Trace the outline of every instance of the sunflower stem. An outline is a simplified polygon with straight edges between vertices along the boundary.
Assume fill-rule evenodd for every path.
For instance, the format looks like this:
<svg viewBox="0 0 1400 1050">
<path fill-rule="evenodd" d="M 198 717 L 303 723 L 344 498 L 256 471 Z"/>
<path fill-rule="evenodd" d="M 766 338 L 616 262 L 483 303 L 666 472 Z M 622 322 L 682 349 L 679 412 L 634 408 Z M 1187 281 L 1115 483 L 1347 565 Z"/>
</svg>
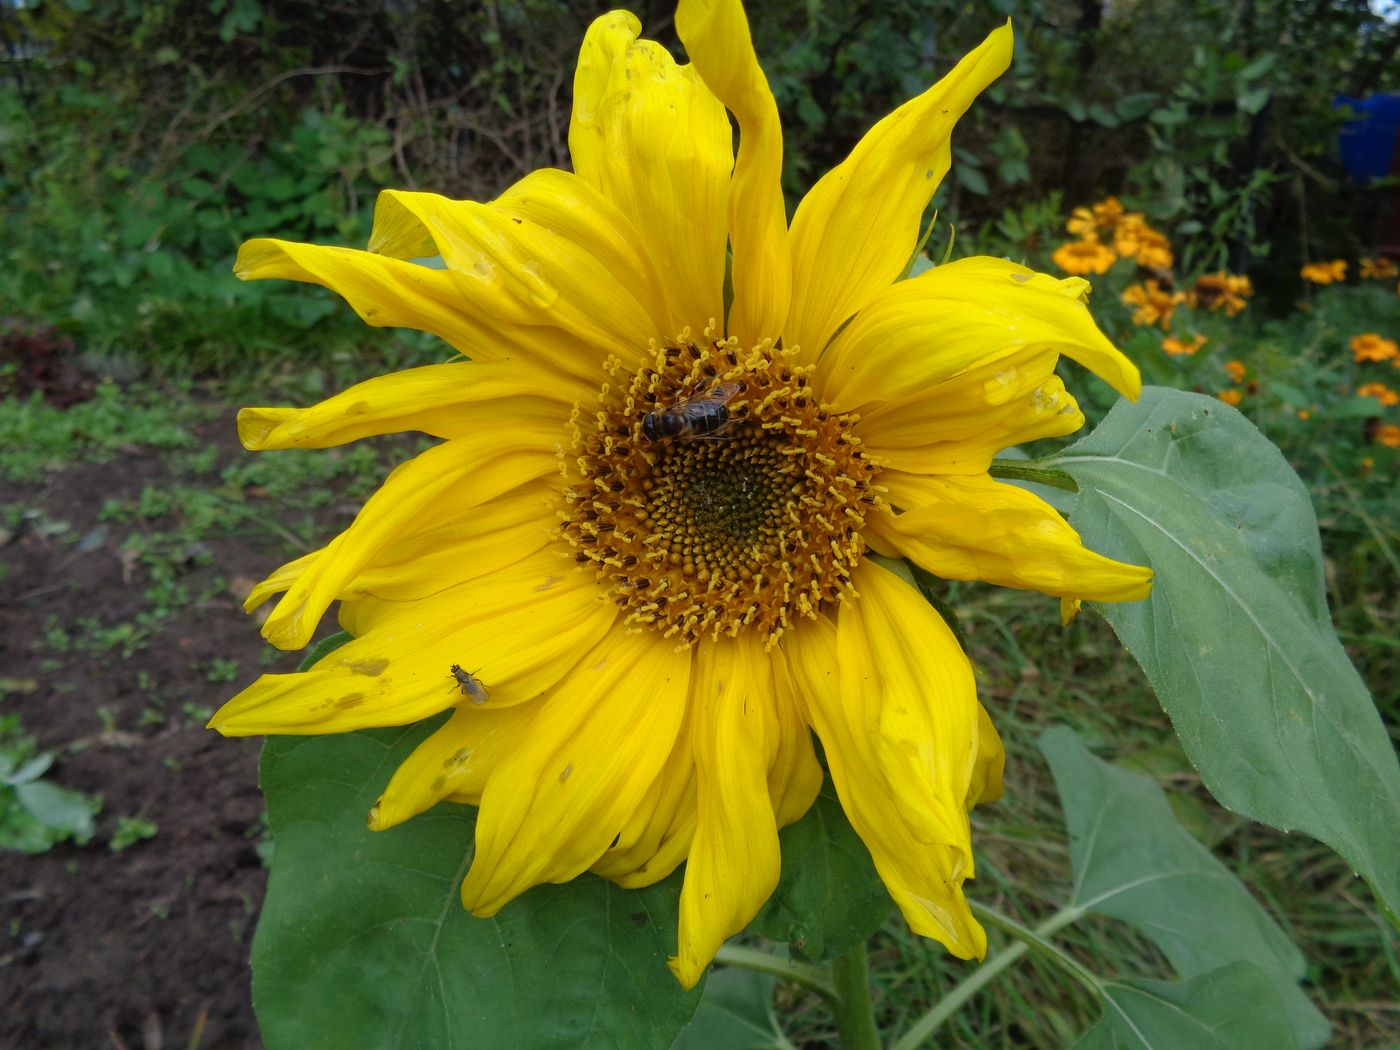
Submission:
<svg viewBox="0 0 1400 1050">
<path fill-rule="evenodd" d="M 733 945 L 722 945 L 716 957 L 717 962 L 771 975 L 812 990 L 828 1001 L 836 1001 L 837 994 L 824 971 L 817 967 L 804 964 L 762 950 Z"/>
<path fill-rule="evenodd" d="M 991 476 L 999 479 L 1030 482 L 1060 489 L 1074 493 L 1079 491 L 1077 484 L 1071 476 L 1064 471 L 1030 465 L 1025 461 L 993 459 L 988 471 Z"/>
<path fill-rule="evenodd" d="M 1102 996 L 1102 986 L 1097 977 L 1048 941 L 1047 937 L 1082 917 L 1083 913 L 1079 908 L 1067 907 L 1056 913 L 1032 930 L 1001 913 L 974 902 L 969 902 L 973 914 L 984 923 L 999 928 L 1016 938 L 1017 942 L 991 956 L 967 977 L 956 985 L 930 1010 L 922 1016 L 892 1046 L 889 1050 L 916 1050 L 965 1003 L 1006 969 L 1030 951 L 1035 951 L 1061 966 L 1098 996 Z"/>
<path fill-rule="evenodd" d="M 879 1050 L 880 1044 L 870 993 L 868 956 L 866 945 L 862 942 L 849 952 L 834 959 L 831 965 L 832 980 L 837 997 L 832 1004 L 842 1050 Z"/>
</svg>

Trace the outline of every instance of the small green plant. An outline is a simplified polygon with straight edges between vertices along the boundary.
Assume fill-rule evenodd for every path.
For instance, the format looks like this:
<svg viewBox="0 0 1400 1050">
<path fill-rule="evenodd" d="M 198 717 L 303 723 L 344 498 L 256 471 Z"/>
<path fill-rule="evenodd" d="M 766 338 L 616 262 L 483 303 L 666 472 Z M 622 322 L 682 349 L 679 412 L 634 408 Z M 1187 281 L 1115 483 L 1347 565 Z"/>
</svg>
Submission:
<svg viewBox="0 0 1400 1050">
<path fill-rule="evenodd" d="M 210 660 L 207 666 L 205 677 L 207 682 L 216 683 L 229 683 L 237 680 L 239 672 L 239 663 L 237 659 L 216 658 Z"/>
<path fill-rule="evenodd" d="M 0 848 L 33 854 L 45 852 L 55 844 L 68 840 L 80 845 L 87 843 L 94 834 L 94 818 L 101 808 L 101 799 L 63 788 L 43 778 L 53 765 L 54 755 L 50 752 L 38 752 L 34 739 L 23 731 L 18 715 L 0 716 Z"/>
<path fill-rule="evenodd" d="M 122 851 L 139 842 L 151 839 L 158 833 L 158 827 L 156 823 L 146 818 L 134 816 L 120 816 L 108 846 L 114 852 Z"/>
</svg>

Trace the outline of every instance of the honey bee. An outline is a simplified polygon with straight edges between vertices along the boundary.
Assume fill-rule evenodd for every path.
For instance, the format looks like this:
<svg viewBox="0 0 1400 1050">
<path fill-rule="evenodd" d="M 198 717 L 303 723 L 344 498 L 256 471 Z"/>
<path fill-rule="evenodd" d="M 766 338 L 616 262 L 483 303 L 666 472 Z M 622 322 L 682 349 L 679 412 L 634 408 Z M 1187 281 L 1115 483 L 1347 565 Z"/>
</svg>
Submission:
<svg viewBox="0 0 1400 1050">
<path fill-rule="evenodd" d="M 642 423 L 643 434 L 649 440 L 653 441 L 687 434 L 694 437 L 716 438 L 731 418 L 727 404 L 741 389 L 740 383 L 722 382 L 677 401 L 671 405 L 660 407 L 646 414 Z"/>
<path fill-rule="evenodd" d="M 453 663 L 450 669 L 451 675 L 456 681 L 462 693 L 474 704 L 480 705 L 485 703 L 489 697 L 488 691 L 479 679 L 472 673 L 467 672 L 458 665 Z"/>
</svg>

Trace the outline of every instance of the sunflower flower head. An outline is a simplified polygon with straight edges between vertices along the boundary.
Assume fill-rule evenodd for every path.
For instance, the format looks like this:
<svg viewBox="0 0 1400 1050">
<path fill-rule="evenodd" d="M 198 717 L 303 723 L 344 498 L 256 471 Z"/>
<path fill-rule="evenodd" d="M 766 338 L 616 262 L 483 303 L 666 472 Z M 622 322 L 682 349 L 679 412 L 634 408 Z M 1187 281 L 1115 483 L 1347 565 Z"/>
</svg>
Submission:
<svg viewBox="0 0 1400 1050">
<path fill-rule="evenodd" d="M 380 195 L 369 252 L 258 239 L 239 252 L 239 277 L 305 280 L 336 290 L 370 323 L 434 332 L 465 358 L 371 379 L 310 408 L 254 407 L 240 413 L 240 435 L 248 448 L 328 447 L 374 434 L 419 430 L 441 440 L 393 472 L 340 537 L 277 570 L 249 595 L 249 609 L 282 594 L 263 631 L 280 648 L 302 648 L 332 603 L 352 639 L 301 674 L 265 675 L 221 707 L 210 724 L 227 735 L 335 733 L 450 715 L 393 774 L 368 818 L 371 829 L 391 828 L 444 801 L 478 805 L 473 859 L 460 891 L 466 908 L 490 917 L 528 888 L 593 872 L 629 888 L 653 884 L 685 863 L 675 975 L 692 987 L 725 939 L 747 924 L 778 883 L 778 829 L 806 813 L 824 780 L 813 733 L 845 810 L 910 927 L 967 959 L 987 946 L 961 890 L 974 871 L 968 809 L 999 794 L 1002 749 L 955 636 L 914 587 L 870 555 L 907 559 L 936 576 L 1038 590 L 1063 604 L 1144 598 L 1152 572 L 1093 554 L 1048 503 L 987 473 L 998 449 L 1078 429 L 1084 416 L 1053 369 L 1067 355 L 1135 398 L 1139 372 L 1093 325 L 1082 278 L 1055 279 L 1002 259 L 964 258 L 903 281 L 927 204 L 949 166 L 952 124 L 1011 60 L 1011 27 L 1003 25 L 932 88 L 881 120 L 785 221 L 778 114 L 737 0 L 683 0 L 675 24 L 693 64 L 680 66 L 623 11 L 595 20 L 579 54 L 569 138 L 575 172 L 535 171 L 488 204 L 392 190 Z"/>
</svg>

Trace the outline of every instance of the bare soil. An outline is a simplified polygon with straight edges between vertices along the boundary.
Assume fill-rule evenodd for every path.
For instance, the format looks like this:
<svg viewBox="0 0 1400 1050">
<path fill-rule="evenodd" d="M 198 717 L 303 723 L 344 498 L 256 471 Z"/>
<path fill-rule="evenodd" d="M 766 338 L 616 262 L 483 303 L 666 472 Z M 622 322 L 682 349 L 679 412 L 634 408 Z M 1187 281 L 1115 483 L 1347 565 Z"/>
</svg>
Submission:
<svg viewBox="0 0 1400 1050">
<path fill-rule="evenodd" d="M 240 606 L 238 592 L 285 559 L 286 550 L 266 531 L 214 535 L 180 579 L 199 600 L 165 623 L 144 648 L 128 657 L 83 646 L 81 620 L 132 624 L 146 608 L 144 568 L 121 549 L 129 528 L 99 522 L 101 504 L 173 480 L 166 455 L 135 447 L 112 464 L 70 464 L 38 486 L 5 485 L 2 503 L 39 509 L 43 517 L 0 536 L 0 671 L 5 697 L 0 714 L 18 714 L 41 748 L 59 755 L 49 777 L 60 786 L 103 796 L 96 836 L 85 847 L 64 843 L 37 857 L 0 851 L 0 1044 L 17 1048 L 125 1047 L 146 1050 L 197 1045 L 203 1050 L 261 1047 L 251 1006 L 249 949 L 267 877 L 258 851 L 264 806 L 257 785 L 258 740 L 224 740 L 202 726 L 207 713 L 262 671 L 293 670 L 296 656 L 258 659 L 267 647 Z M 221 464 L 238 455 L 231 410 L 214 412 L 196 436 L 219 447 Z M 141 817 L 156 824 L 155 836 L 115 852 L 109 844 L 120 817 Z M 79 641 L 65 651 L 47 636 L 57 624 Z M 237 660 L 237 672 L 218 673 L 214 660 Z"/>
</svg>

